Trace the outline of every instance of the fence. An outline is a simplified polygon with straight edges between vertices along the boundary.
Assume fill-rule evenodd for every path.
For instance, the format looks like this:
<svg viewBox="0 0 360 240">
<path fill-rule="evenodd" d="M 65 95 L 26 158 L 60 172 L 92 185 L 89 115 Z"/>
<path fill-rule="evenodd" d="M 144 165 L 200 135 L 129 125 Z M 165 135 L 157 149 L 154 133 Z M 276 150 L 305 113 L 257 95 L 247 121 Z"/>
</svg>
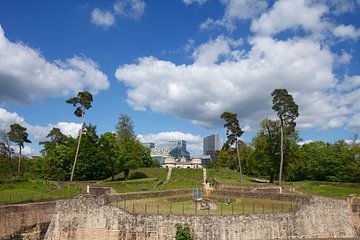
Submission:
<svg viewBox="0 0 360 240">
<path fill-rule="evenodd" d="M 79 192 L 54 192 L 30 194 L 28 193 L 22 193 L 20 192 L 12 194 L 3 194 L 0 198 L 0 205 L 3 204 L 25 203 L 31 202 L 52 201 L 50 200 L 67 199 L 72 198 L 80 193 L 82 191 L 77 191 Z"/>
<path fill-rule="evenodd" d="M 294 211 L 300 204 L 300 202 L 281 202 L 277 201 L 255 202 L 249 203 L 245 202 L 239 203 L 234 202 L 230 203 L 225 202 L 217 202 L 216 205 L 217 206 L 215 210 L 199 210 L 193 205 L 192 201 L 164 203 L 157 203 L 121 200 L 114 200 L 116 201 L 109 203 L 113 206 L 124 209 L 131 213 L 136 214 L 146 214 L 169 215 L 198 215 L 221 216 L 231 215 L 252 214 L 280 213 Z"/>
</svg>

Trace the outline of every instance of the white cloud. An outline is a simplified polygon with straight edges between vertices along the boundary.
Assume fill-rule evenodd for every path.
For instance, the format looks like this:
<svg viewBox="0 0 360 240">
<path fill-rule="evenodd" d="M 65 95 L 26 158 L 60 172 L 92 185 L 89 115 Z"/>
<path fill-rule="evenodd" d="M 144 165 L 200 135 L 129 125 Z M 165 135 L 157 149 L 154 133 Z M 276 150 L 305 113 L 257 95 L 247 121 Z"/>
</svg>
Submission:
<svg viewBox="0 0 360 240">
<path fill-rule="evenodd" d="M 145 2 L 142 0 L 118 0 L 114 5 L 114 9 L 115 13 L 123 17 L 132 19 L 136 20 L 140 19 L 144 12 L 145 6 Z"/>
<path fill-rule="evenodd" d="M 237 58 L 232 57 L 235 53 L 242 52 L 241 45 L 230 45 L 230 41 L 222 37 L 202 45 L 194 51 L 194 63 L 189 65 L 177 65 L 169 61 L 165 61 L 152 57 L 139 58 L 137 63 L 120 66 L 115 73 L 117 80 L 124 82 L 129 88 L 128 93 L 128 102 L 135 110 L 144 110 L 148 108 L 157 112 L 169 112 L 180 118 L 191 120 L 194 124 L 205 127 L 215 127 L 221 125 L 220 114 L 224 111 L 232 111 L 238 113 L 241 123 L 249 126 L 253 129 L 263 117 L 275 115 L 271 109 L 271 92 L 276 88 L 287 88 L 293 95 L 300 108 L 300 116 L 297 122 L 300 128 L 335 128 L 347 124 L 350 114 L 354 111 L 354 107 L 350 106 L 356 97 L 353 93 L 346 98 L 337 92 L 342 83 L 337 83 L 332 72 L 334 56 L 328 48 L 324 48 L 316 41 L 309 39 L 292 39 L 284 41 L 275 40 L 270 37 L 255 37 L 250 41 L 251 49 L 245 54 L 238 54 Z M 210 61 L 198 61 L 204 58 Z M 203 57 L 210 53 L 210 57 Z"/>
<path fill-rule="evenodd" d="M 287 30 L 296 30 L 297 28 L 301 28 L 306 31 L 311 32 L 321 32 L 325 28 L 326 24 L 322 19 L 323 15 L 328 12 L 327 6 L 323 4 L 314 4 L 309 1 L 303 0 L 284 0 L 275 2 L 272 8 L 267 12 L 261 15 L 260 18 L 253 21 L 251 26 L 251 30 L 256 33 L 260 34 L 271 35 Z"/>
<path fill-rule="evenodd" d="M 183 0 L 183 2 L 187 5 L 195 4 L 196 3 L 200 5 L 204 4 L 207 0 Z"/>
<path fill-rule="evenodd" d="M 315 141 L 308 139 L 310 140 L 306 140 L 298 142 L 298 145 L 302 146 L 313 142 Z"/>
<path fill-rule="evenodd" d="M 338 63 L 342 64 L 346 64 L 350 63 L 352 59 L 352 55 L 350 53 L 343 51 L 342 50 L 341 56 L 340 54 L 337 58 Z"/>
<path fill-rule="evenodd" d="M 103 10 L 96 8 L 91 12 L 91 22 L 99 26 L 108 27 L 114 24 L 115 22 L 115 18 L 111 12 Z"/>
<path fill-rule="evenodd" d="M 209 17 L 205 22 L 201 23 L 200 28 L 202 30 L 206 30 L 218 27 L 225 27 L 227 30 L 232 31 L 236 28 L 235 24 L 236 20 L 243 20 L 255 18 L 268 8 L 267 1 L 263 0 L 256 0 L 258 1 L 250 0 L 220 0 L 225 6 L 224 16 L 221 19 L 215 20 Z"/>
<path fill-rule="evenodd" d="M 0 103 L 8 102 L 19 103 L 30 102 L 34 100 L 49 97 L 65 96 L 69 94 L 73 94 L 81 90 L 88 90 L 94 93 L 100 90 L 106 89 L 110 86 L 106 75 L 100 71 L 96 63 L 90 59 L 83 57 L 75 57 L 68 59 L 64 62 L 59 60 L 53 62 L 49 62 L 37 51 L 22 43 L 15 43 L 10 41 L 5 37 L 3 29 L 0 27 Z"/>
<path fill-rule="evenodd" d="M 21 152 L 22 156 L 30 156 L 39 155 L 38 151 L 37 151 L 34 149 L 27 145 L 25 145 L 24 148 L 21 149 L 22 153 Z M 14 154 L 17 155 L 19 154 L 19 146 L 17 145 L 13 145 L 10 147 L 14 150 Z"/>
<path fill-rule="evenodd" d="M 191 155 L 200 155 L 202 152 L 203 137 L 189 133 L 185 133 L 178 131 L 172 131 L 168 132 L 162 132 L 154 134 L 149 134 L 143 135 L 139 134 L 138 137 L 139 138 L 141 142 L 153 142 L 155 143 L 157 147 L 166 147 L 169 141 L 178 140 L 185 140 L 187 144 L 187 150 L 193 154 Z"/>
<path fill-rule="evenodd" d="M 80 130 L 81 125 L 80 123 L 66 122 L 59 122 L 55 124 L 50 123 L 46 126 L 33 125 L 26 122 L 24 118 L 15 112 L 10 112 L 3 108 L 0 108 L 0 128 L 9 131 L 11 124 L 17 123 L 27 128 L 27 131 L 32 141 L 41 141 L 45 140 L 47 135 L 52 128 L 56 127 L 60 129 L 63 134 L 74 137 L 74 138 L 78 136 L 79 128 Z"/>
<path fill-rule="evenodd" d="M 360 30 L 355 28 L 354 26 L 350 25 L 344 25 L 343 24 L 336 26 L 333 30 L 333 32 L 334 36 L 345 39 L 345 38 L 356 39 L 360 37 Z"/>
</svg>

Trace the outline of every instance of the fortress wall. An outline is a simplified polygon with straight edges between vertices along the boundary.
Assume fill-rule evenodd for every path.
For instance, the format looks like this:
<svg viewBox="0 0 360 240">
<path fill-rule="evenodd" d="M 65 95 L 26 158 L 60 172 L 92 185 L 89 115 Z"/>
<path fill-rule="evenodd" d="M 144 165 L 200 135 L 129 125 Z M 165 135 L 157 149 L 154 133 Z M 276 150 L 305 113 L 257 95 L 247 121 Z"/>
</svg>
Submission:
<svg viewBox="0 0 360 240">
<path fill-rule="evenodd" d="M 16 235 L 22 232 L 26 229 L 31 228 L 35 226 L 45 228 L 45 232 L 47 226 L 50 222 L 54 213 L 56 202 L 40 202 L 38 203 L 30 203 L 24 204 L 6 205 L 0 206 L 0 239 L 6 239 Z"/>
<path fill-rule="evenodd" d="M 310 204 L 301 206 L 293 213 L 256 214 L 233 216 L 183 216 L 131 214 L 125 210 L 106 205 L 106 198 L 94 197 L 84 195 L 75 199 L 62 202 L 57 204 L 55 214 L 50 225 L 45 239 L 51 240 L 66 239 L 136 239 L 140 240 L 151 239 L 157 240 L 174 239 L 176 231 L 175 224 L 180 223 L 189 225 L 194 239 L 283 239 L 306 238 L 352 238 L 357 236 L 351 219 L 351 215 L 345 201 L 314 197 L 310 199 Z"/>
</svg>

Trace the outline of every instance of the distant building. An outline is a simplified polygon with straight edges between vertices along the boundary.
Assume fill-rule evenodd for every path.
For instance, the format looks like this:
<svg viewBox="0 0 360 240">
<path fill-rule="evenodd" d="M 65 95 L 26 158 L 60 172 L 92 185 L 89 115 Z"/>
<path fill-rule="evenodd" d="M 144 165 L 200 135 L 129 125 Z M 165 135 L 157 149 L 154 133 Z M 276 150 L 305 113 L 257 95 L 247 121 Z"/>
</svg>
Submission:
<svg viewBox="0 0 360 240">
<path fill-rule="evenodd" d="M 176 161 L 176 159 L 172 157 L 167 157 L 169 158 L 165 158 L 165 160 L 161 167 L 166 168 L 202 168 L 201 161 L 202 160 L 198 158 L 194 158 L 190 161 L 184 161 L 185 158 L 184 158 L 180 161 Z"/>
<path fill-rule="evenodd" d="M 156 148 L 155 147 L 155 143 L 151 142 L 147 143 L 142 143 L 144 146 L 150 149 Z"/>
<path fill-rule="evenodd" d="M 169 149 L 171 149 L 169 153 L 170 156 L 178 160 L 179 160 L 182 158 L 186 158 L 184 159 L 190 160 L 190 154 L 186 149 L 186 141 L 182 140 L 179 140 L 175 141 L 169 141 Z"/>
<path fill-rule="evenodd" d="M 220 137 L 219 134 L 213 134 L 208 136 L 203 139 L 203 155 L 209 155 L 211 160 L 215 160 L 216 155 L 216 151 L 222 150 L 221 149 Z"/>
<path fill-rule="evenodd" d="M 164 163 L 165 159 L 170 156 L 169 151 L 170 153 L 170 149 L 168 148 L 159 148 L 155 147 L 150 149 L 150 154 L 152 158 L 153 159 L 157 161 L 160 165 Z"/>
</svg>

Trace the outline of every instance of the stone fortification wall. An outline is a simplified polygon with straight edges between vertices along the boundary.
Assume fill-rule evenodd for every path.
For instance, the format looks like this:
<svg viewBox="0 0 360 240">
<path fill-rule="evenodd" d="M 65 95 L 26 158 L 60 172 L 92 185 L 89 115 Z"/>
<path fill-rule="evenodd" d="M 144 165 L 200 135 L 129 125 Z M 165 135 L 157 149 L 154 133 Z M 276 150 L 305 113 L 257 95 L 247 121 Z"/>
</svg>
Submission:
<svg viewBox="0 0 360 240">
<path fill-rule="evenodd" d="M 267 199 L 283 201 L 290 201 L 294 202 L 305 203 L 309 201 L 310 200 L 310 196 L 297 195 L 283 194 L 267 193 L 247 192 L 228 191 L 226 190 L 216 190 L 212 192 L 213 195 L 232 196 L 234 197 L 251 198 Z"/>
<path fill-rule="evenodd" d="M 218 190 L 233 190 L 248 191 L 264 193 L 281 193 L 281 187 L 279 186 L 271 186 L 264 184 L 229 184 L 221 183 L 216 179 L 214 179 L 213 182 L 216 186 Z"/>
<path fill-rule="evenodd" d="M 36 229 L 38 235 L 45 233 L 54 213 L 56 202 L 40 202 L 38 203 L 19 204 L 13 205 L 8 205 L 0 206 L 0 239 L 10 239 L 8 238 L 21 239 L 19 235 L 23 234 L 33 228 Z"/>
<path fill-rule="evenodd" d="M 136 199 L 151 198 L 160 197 L 177 195 L 186 194 L 192 194 L 192 190 L 186 189 L 182 190 L 175 190 L 159 191 L 149 192 L 129 193 L 121 194 L 108 196 L 109 201 L 114 201 L 118 200 L 120 201 L 125 200 Z"/>
<path fill-rule="evenodd" d="M 349 210 L 345 201 L 328 199 L 317 197 L 311 198 L 310 204 L 301 206 L 294 212 L 288 213 L 229 216 L 183 216 L 131 214 L 125 210 L 106 205 L 106 199 L 99 197 L 84 196 L 57 204 L 55 213 L 45 238 L 49 240 L 68 239 L 135 239 L 139 240 L 152 239 L 156 240 L 173 239 L 176 233 L 175 224 L 179 223 L 188 224 L 194 239 L 221 239 L 225 240 L 238 239 L 276 239 L 311 238 L 333 238 L 338 237 L 349 238 L 356 237 Z"/>
</svg>

